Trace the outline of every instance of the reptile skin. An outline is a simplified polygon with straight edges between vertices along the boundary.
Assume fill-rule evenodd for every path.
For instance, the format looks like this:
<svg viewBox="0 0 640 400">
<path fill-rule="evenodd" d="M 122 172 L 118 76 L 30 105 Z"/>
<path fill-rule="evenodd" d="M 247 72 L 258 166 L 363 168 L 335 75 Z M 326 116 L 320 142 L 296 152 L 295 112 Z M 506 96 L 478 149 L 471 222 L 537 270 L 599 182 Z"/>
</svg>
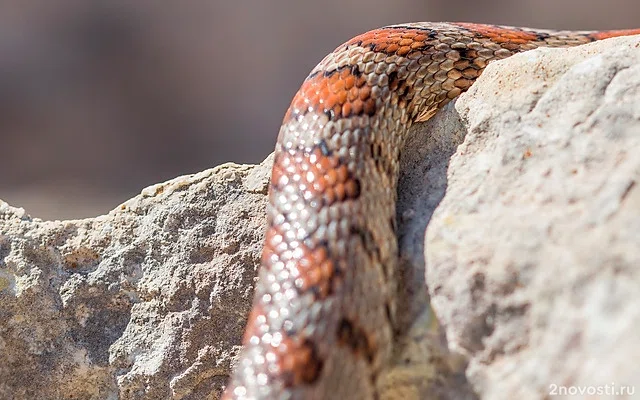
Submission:
<svg viewBox="0 0 640 400">
<path fill-rule="evenodd" d="M 568 47 L 616 36 L 640 34 L 640 29 L 603 32 L 550 31 L 465 23 L 410 23 L 377 29 L 353 38 L 325 57 L 308 76 L 292 101 L 279 132 L 269 191 L 268 225 L 254 301 L 243 340 L 244 348 L 223 399 L 377 399 L 376 380 L 391 355 L 394 327 L 397 251 L 395 209 L 399 156 L 408 128 L 415 122 L 427 120 L 447 103 L 470 87 L 488 63 L 537 47 Z"/>
</svg>

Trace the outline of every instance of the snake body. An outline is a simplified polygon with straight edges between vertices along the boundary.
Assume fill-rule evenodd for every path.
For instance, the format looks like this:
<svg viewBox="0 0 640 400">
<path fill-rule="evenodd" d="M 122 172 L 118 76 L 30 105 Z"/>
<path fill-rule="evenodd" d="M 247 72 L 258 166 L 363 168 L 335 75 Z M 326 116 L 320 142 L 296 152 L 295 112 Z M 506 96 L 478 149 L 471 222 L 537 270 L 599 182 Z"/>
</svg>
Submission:
<svg viewBox="0 0 640 400">
<path fill-rule="evenodd" d="M 269 191 L 268 225 L 254 301 L 243 340 L 244 348 L 223 399 L 376 399 L 376 380 L 391 354 L 395 313 L 394 295 L 397 283 L 394 272 L 397 255 L 395 205 L 400 153 L 408 128 L 415 122 L 427 120 L 447 103 L 469 88 L 488 63 L 537 47 L 568 47 L 616 36 L 640 34 L 640 30 L 597 32 L 551 31 L 465 23 L 410 23 L 373 30 L 353 38 L 328 55 L 312 70 L 295 96 L 284 118 L 278 137 Z"/>
</svg>

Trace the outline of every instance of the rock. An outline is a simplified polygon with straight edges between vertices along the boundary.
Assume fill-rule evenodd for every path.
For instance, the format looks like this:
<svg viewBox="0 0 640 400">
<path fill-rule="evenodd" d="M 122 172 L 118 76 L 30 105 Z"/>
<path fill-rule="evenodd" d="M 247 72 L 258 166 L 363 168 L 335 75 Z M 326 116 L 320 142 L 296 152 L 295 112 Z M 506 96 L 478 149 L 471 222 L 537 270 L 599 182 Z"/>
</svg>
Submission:
<svg viewBox="0 0 640 400">
<path fill-rule="evenodd" d="M 640 382 L 640 255 L 640 85 L 640 36 L 595 43 L 573 49 L 543 49 L 518 55 L 487 68 L 479 82 L 455 104 L 467 131 L 466 140 L 451 158 L 446 194 L 432 217 L 426 235 L 427 282 L 435 311 L 445 328 L 450 347 L 468 357 L 467 377 L 482 399 L 544 398 L 562 394 L 562 388 L 582 398 L 587 394 L 610 395 Z"/>
<path fill-rule="evenodd" d="M 381 379 L 382 399 L 544 397 L 552 385 L 630 384 L 638 379 L 638 367 L 633 364 L 640 338 L 633 330 L 640 317 L 638 288 L 640 195 L 636 184 L 640 170 L 632 152 L 639 149 L 640 91 L 638 38 L 627 38 L 566 50 L 537 50 L 490 66 L 472 90 L 427 123 L 414 127 L 402 160 L 398 210 L 402 289 L 398 295 L 401 314 L 395 364 Z M 0 201 L 0 398 L 25 399 L 213 399 L 219 397 L 236 354 L 249 306 L 264 230 L 267 185 L 272 157 L 257 166 L 226 165 L 144 189 L 142 193 L 102 217 L 71 221 L 41 221 L 23 211 Z"/>
<path fill-rule="evenodd" d="M 0 398 L 5 399 L 187 399 L 217 398 L 226 382 L 230 363 L 237 351 L 252 293 L 252 286 L 262 241 L 269 165 L 273 161 L 269 158 L 259 166 L 222 165 L 216 168 L 149 187 L 105 216 L 75 221 L 43 221 L 30 218 L 24 211 L 0 202 L 0 317 Z"/>
</svg>

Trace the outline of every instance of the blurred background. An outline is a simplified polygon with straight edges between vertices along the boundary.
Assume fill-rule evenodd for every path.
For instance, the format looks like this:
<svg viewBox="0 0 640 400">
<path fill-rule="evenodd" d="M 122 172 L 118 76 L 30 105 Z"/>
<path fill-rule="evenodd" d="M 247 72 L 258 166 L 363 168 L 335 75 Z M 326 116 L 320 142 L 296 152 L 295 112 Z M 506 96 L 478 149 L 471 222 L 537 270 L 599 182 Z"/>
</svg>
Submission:
<svg viewBox="0 0 640 400">
<path fill-rule="evenodd" d="M 227 161 L 257 164 L 272 151 L 282 116 L 304 77 L 324 55 L 355 34 L 380 26 L 411 21 L 465 21 L 546 28 L 583 29 L 640 28 L 640 3 L 636 0 L 385 0 L 325 0 L 317 3 L 288 0 L 248 1 L 184 0 L 180 1 L 70 0 L 3 0 L 0 6 L 0 198 L 15 206 L 24 207 L 30 215 L 48 220 L 87 217 L 105 213 L 149 185 L 185 174 L 197 172 Z"/>
</svg>

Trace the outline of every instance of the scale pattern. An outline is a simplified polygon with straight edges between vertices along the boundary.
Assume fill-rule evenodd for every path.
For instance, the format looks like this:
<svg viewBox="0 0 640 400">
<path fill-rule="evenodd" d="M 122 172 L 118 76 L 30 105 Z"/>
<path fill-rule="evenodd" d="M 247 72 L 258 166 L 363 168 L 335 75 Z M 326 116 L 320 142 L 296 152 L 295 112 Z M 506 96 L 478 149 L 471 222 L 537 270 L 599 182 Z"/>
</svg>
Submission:
<svg viewBox="0 0 640 400">
<path fill-rule="evenodd" d="M 448 102 L 469 88 L 489 62 L 539 47 L 568 47 L 616 36 L 640 34 L 640 30 L 597 32 L 550 31 L 465 23 L 410 23 L 377 29 L 353 38 L 325 57 L 308 76 L 292 101 L 279 132 L 269 192 L 268 225 L 254 302 L 243 339 L 244 349 L 223 399 L 376 399 L 376 379 L 391 355 L 395 311 L 394 296 L 397 282 L 394 272 L 397 255 L 395 208 L 399 153 L 408 129 L 413 122 L 426 121 Z"/>
</svg>

